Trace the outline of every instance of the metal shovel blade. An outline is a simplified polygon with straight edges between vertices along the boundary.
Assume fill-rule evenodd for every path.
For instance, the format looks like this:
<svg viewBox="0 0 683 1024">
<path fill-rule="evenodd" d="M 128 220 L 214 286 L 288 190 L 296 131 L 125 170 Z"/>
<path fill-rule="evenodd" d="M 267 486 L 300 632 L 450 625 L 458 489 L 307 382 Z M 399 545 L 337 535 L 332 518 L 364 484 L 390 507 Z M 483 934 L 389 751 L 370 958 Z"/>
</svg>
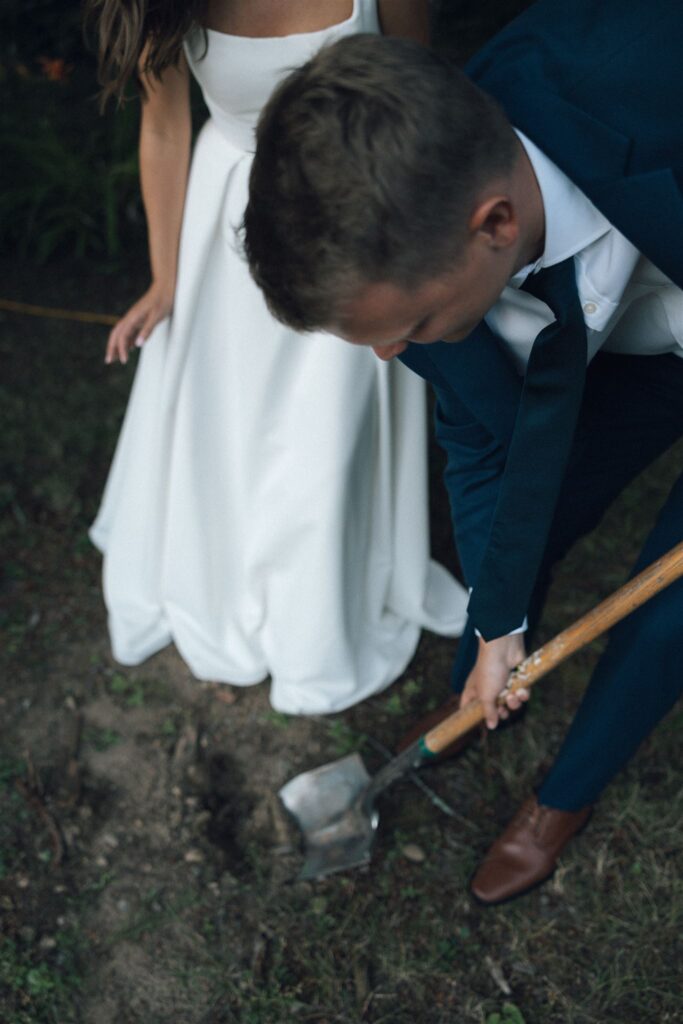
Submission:
<svg viewBox="0 0 683 1024">
<path fill-rule="evenodd" d="M 317 878 L 368 863 L 379 819 L 374 803 L 380 793 L 423 761 L 425 750 L 420 739 L 389 761 L 374 777 L 370 777 L 359 754 L 355 753 L 339 760 L 301 774 L 290 781 L 278 793 L 284 806 L 301 830 L 304 839 L 306 859 L 299 879 Z"/>
<path fill-rule="evenodd" d="M 365 799 L 371 779 L 360 756 L 354 753 L 339 760 L 301 774 L 289 781 L 279 792 L 281 802 L 300 827 L 305 841 L 305 863 L 298 877 L 302 879 L 320 878 L 337 871 L 368 864 L 379 817 L 375 808 L 366 806 Z"/>
</svg>

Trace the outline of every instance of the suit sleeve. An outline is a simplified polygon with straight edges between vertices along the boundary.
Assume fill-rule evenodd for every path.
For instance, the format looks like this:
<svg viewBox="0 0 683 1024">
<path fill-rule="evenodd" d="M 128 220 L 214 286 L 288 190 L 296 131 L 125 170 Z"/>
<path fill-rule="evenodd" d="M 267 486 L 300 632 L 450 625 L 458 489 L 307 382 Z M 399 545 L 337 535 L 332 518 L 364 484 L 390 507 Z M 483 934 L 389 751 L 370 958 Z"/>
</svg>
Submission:
<svg viewBox="0 0 683 1024">
<path fill-rule="evenodd" d="M 521 391 L 521 382 L 514 366 L 506 357 L 496 336 L 482 323 L 466 340 L 457 344 L 410 345 L 400 358 L 408 367 L 431 383 L 436 395 L 435 425 L 437 441 L 445 452 L 447 461 L 444 477 L 449 497 L 454 536 L 466 582 L 471 588 L 475 587 L 488 542 L 506 459 L 509 440 L 513 432 Z"/>
<path fill-rule="evenodd" d="M 501 444 L 468 410 L 451 390 L 434 384 L 436 397 L 435 420 L 436 439 L 446 454 L 447 463 L 444 478 L 449 498 L 454 535 L 466 582 L 470 588 L 474 586 L 485 550 L 497 501 L 500 482 L 505 463 L 505 452 Z"/>
</svg>

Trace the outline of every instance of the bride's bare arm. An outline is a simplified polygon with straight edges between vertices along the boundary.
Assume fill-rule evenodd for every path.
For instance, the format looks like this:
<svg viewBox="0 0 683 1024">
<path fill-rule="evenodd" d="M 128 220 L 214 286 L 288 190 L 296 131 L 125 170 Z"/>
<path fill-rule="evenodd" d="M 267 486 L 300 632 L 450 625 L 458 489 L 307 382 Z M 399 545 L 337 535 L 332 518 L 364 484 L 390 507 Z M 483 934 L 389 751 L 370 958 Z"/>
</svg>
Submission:
<svg viewBox="0 0 683 1024">
<path fill-rule="evenodd" d="M 429 44 L 429 7 L 428 0 L 378 0 L 378 8 L 379 18 L 383 34 L 412 39 L 425 45 Z"/>
<path fill-rule="evenodd" d="M 154 327 L 171 312 L 175 288 L 179 239 L 187 184 L 191 139 L 191 118 L 189 98 L 189 70 L 182 52 L 178 66 L 168 68 L 158 80 L 147 76 L 143 77 L 146 93 L 142 106 L 139 152 L 141 187 L 148 229 L 151 276 L 151 286 L 127 312 L 113 329 L 108 340 L 105 359 L 107 363 L 117 360 L 126 363 L 131 348 L 144 342 Z"/>
</svg>

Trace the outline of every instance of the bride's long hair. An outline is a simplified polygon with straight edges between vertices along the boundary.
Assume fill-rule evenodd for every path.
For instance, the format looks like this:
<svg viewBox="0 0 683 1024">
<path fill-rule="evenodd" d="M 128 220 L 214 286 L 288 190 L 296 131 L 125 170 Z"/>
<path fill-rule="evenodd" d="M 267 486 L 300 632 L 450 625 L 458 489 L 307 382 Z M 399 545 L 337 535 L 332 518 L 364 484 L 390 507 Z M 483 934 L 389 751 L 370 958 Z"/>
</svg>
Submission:
<svg viewBox="0 0 683 1024">
<path fill-rule="evenodd" d="M 158 78 L 166 68 L 178 64 L 183 38 L 194 25 L 203 25 L 207 6 L 207 0 L 85 0 L 84 11 L 86 32 L 96 35 L 98 54 L 98 79 L 101 86 L 101 104 L 103 108 L 111 97 L 121 104 L 127 83 L 132 79 L 144 97 L 144 87 L 140 78 L 140 72 Z M 142 52 L 145 52 L 144 64 L 140 67 Z"/>
</svg>

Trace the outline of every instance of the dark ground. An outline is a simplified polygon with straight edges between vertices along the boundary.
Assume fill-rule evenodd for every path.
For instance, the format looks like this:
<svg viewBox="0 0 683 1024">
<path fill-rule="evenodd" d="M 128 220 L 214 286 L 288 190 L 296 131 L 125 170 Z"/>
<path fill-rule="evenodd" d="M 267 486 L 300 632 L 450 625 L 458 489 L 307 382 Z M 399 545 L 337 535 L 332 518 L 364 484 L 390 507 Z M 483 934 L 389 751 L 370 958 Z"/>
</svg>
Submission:
<svg viewBox="0 0 683 1024">
<path fill-rule="evenodd" d="M 359 748 L 373 770 L 383 761 L 369 737 L 389 748 L 421 711 L 445 695 L 453 643 L 427 634 L 407 672 L 388 692 L 338 716 L 290 719 L 269 709 L 266 684 L 246 689 L 198 683 L 171 648 L 137 669 L 121 669 L 110 658 L 99 580 L 99 559 L 87 540 L 133 371 L 102 366 L 103 328 L 0 314 L 2 482 L 8 513 L 0 529 L 4 566 L 0 595 L 0 662 L 3 678 L 0 759 L 0 1020 L 9 1024 L 287 1024 L 298 1021 L 319 1024 L 656 1024 L 681 1021 L 683 886 L 680 879 L 683 805 L 678 752 L 683 715 L 679 708 L 664 721 L 604 796 L 586 833 L 571 846 L 550 884 L 511 905 L 482 911 L 467 896 L 467 880 L 489 843 L 552 758 L 596 657 L 595 648 L 577 655 L 539 686 L 524 724 L 483 741 L 459 760 L 423 772 L 424 779 L 457 813 L 449 818 L 409 781 L 397 785 L 381 799 L 382 823 L 371 868 L 311 884 L 291 881 L 299 857 L 273 794 L 295 773 Z M 629 489 L 598 530 L 573 551 L 553 586 L 542 629 L 546 639 L 620 585 L 683 456 L 680 446 Z M 57 263 L 29 273 L 9 258 L 0 265 L 1 295 L 42 304 L 118 312 L 138 294 L 147 274 L 140 254 L 123 269 Z M 434 452 L 434 545 L 439 559 L 454 566 L 447 509 Z M 457 26 L 468 41 L 484 30 L 478 4 L 460 6 Z"/>
</svg>

